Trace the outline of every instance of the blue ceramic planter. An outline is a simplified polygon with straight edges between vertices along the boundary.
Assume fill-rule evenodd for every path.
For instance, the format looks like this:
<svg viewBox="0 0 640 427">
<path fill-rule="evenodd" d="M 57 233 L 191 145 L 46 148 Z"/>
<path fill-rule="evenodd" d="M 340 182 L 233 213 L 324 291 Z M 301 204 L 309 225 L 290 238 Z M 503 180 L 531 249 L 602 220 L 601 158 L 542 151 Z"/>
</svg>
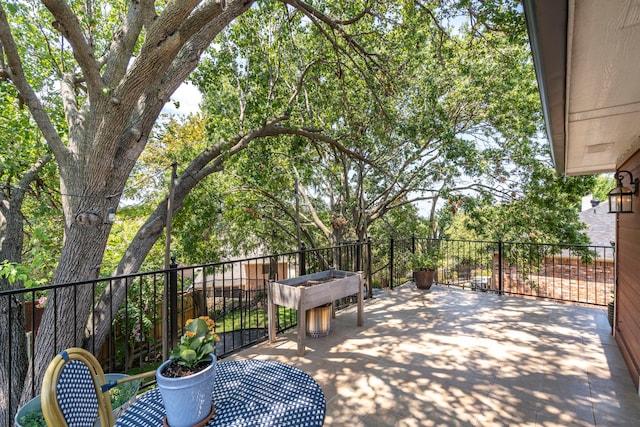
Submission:
<svg viewBox="0 0 640 427">
<path fill-rule="evenodd" d="M 212 365 L 195 374 L 186 377 L 176 378 L 165 377 L 161 373 L 165 366 L 173 361 L 168 360 L 158 367 L 156 374 L 157 384 L 162 396 L 166 412 L 168 425 L 172 427 L 190 427 L 196 425 L 207 417 L 211 411 L 213 387 L 216 365 L 216 356 L 211 354 Z"/>
</svg>

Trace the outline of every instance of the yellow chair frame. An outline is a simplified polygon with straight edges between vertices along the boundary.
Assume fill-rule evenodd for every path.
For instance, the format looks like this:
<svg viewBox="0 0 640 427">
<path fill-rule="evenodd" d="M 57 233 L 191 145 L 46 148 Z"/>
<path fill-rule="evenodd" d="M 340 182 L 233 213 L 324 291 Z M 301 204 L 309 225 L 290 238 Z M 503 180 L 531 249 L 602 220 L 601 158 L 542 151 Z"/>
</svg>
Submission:
<svg viewBox="0 0 640 427">
<path fill-rule="evenodd" d="M 99 417 L 101 426 L 110 427 L 114 425 L 114 417 L 108 390 L 121 383 L 153 376 L 155 372 L 149 372 L 126 377 L 117 381 L 106 382 L 103 370 L 97 359 L 89 352 L 81 348 L 70 348 L 59 353 L 50 363 L 45 373 L 41 391 L 41 404 L 44 417 L 48 426 L 63 427 L 68 427 L 68 422 L 61 407 L 61 403 L 66 398 L 80 397 L 68 395 L 59 395 L 58 387 L 60 376 L 65 368 L 70 362 L 75 361 L 82 363 L 91 376 L 97 402 L 97 413 L 85 413 L 80 416 L 88 416 L 87 421 L 93 423 Z M 65 412 L 69 413 L 68 406 Z"/>
</svg>

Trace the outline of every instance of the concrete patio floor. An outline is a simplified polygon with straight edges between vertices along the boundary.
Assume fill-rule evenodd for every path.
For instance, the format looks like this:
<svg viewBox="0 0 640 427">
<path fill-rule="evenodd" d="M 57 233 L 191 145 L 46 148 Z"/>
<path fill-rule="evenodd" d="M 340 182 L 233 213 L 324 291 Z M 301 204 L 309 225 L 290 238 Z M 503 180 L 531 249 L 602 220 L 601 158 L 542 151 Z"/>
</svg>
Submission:
<svg viewBox="0 0 640 427">
<path fill-rule="evenodd" d="M 262 343 L 228 358 L 249 358 L 277 360 L 299 367 L 313 377 L 322 387 L 327 403 L 324 426 L 640 426 L 640 400 L 609 327 L 605 310 L 452 289 L 435 286 L 429 291 L 422 291 L 409 284 L 378 295 L 365 303 L 364 327 L 356 327 L 356 307 L 339 312 L 333 320 L 329 337 L 308 338 L 305 357 L 297 357 L 295 332 L 279 336 L 276 343 Z"/>
</svg>

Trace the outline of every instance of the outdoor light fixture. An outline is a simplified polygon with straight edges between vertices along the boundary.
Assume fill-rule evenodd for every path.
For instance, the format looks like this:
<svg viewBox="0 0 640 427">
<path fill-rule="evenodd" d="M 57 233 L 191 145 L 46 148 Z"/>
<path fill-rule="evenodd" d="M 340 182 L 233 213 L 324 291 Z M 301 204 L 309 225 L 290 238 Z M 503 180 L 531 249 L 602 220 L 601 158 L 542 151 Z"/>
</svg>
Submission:
<svg viewBox="0 0 640 427">
<path fill-rule="evenodd" d="M 107 222 L 110 224 L 112 224 L 115 220 L 115 208 L 113 207 L 109 207 L 111 208 L 108 208 L 107 218 Z"/>
<path fill-rule="evenodd" d="M 639 179 L 637 178 L 634 180 L 631 172 L 623 170 L 616 173 L 614 177 L 617 181 L 617 186 L 608 193 L 609 207 L 609 213 L 632 213 L 632 196 L 637 195 L 638 191 Z M 622 183 L 624 176 L 623 174 L 628 174 L 629 178 L 629 184 L 632 188 L 625 187 Z"/>
</svg>

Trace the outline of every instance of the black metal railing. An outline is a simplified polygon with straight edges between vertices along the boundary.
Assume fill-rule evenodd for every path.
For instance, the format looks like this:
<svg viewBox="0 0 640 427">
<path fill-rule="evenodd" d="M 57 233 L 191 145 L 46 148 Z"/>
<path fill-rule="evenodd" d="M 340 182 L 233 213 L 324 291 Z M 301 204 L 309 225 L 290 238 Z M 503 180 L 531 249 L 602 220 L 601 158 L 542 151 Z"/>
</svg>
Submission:
<svg viewBox="0 0 640 427">
<path fill-rule="evenodd" d="M 15 327 L 25 332 L 27 340 L 26 352 L 30 364 L 39 350 L 35 339 L 44 305 L 57 305 L 65 290 L 90 292 L 96 304 L 105 291 L 112 292 L 118 287 L 125 287 L 125 298 L 120 307 L 106 306 L 99 321 L 96 310 L 92 310 L 89 330 L 77 323 L 76 309 L 67 314 L 73 319 L 74 345 L 86 347 L 98 357 L 107 372 L 134 373 L 155 368 L 163 359 L 163 343 L 173 349 L 186 319 L 206 314 L 216 321 L 221 339 L 215 351 L 221 358 L 266 339 L 268 335 L 267 302 L 267 281 L 290 278 L 334 268 L 351 271 L 364 271 L 366 295 L 370 296 L 374 287 L 396 287 L 412 279 L 408 264 L 409 255 L 421 245 L 435 245 L 440 249 L 441 263 L 437 273 L 436 284 L 466 289 L 556 300 L 599 306 L 605 306 L 610 299 L 615 280 L 614 247 L 604 246 L 560 245 L 480 241 L 436 240 L 412 237 L 383 242 L 347 242 L 335 247 L 305 249 L 294 252 L 192 266 L 179 266 L 174 263 L 168 271 L 163 270 L 68 284 L 51 285 L 35 288 L 0 291 L 0 305 L 6 307 L 18 301 L 24 301 L 24 325 L 14 321 L 8 310 L 0 313 L 0 324 L 12 331 Z M 296 326 L 296 311 L 280 307 L 277 313 L 276 325 L 278 333 Z M 8 342 L 0 348 L 1 360 L 9 366 L 14 363 L 9 348 L 16 343 Z M 109 330 L 104 344 L 95 340 L 96 327 L 105 323 Z M 16 392 L 9 381 L 2 385 L 6 397 Z M 170 320 L 167 325 L 162 325 L 165 309 Z M 350 304 L 356 298 L 345 298 L 339 304 Z M 17 409 L 9 403 L 11 418 Z M 59 332 L 54 326 L 54 343 Z M 39 390 L 33 388 L 31 395 L 39 394 Z M 169 291 L 165 302 L 165 284 Z"/>
<path fill-rule="evenodd" d="M 410 279 L 409 256 L 421 246 L 438 247 L 441 258 L 435 281 L 441 285 L 527 297 L 532 297 L 597 306 L 606 306 L 611 299 L 615 283 L 615 246 L 523 243 L 492 241 L 472 241 L 414 238 L 393 240 L 390 248 L 392 286 L 396 286 Z"/>
<path fill-rule="evenodd" d="M 295 277 L 332 268 L 362 272 L 364 264 L 362 257 L 369 243 L 351 242 L 334 247 L 305 249 L 301 251 L 192 266 L 179 266 L 173 263 L 168 271 L 162 270 L 67 284 L 50 285 L 34 288 L 0 291 L 0 302 L 24 301 L 24 325 L 14 321 L 7 313 L 0 313 L 0 323 L 3 327 L 24 329 L 27 341 L 27 362 L 33 365 L 38 348 L 36 337 L 44 307 L 50 305 L 57 306 L 64 290 L 72 289 L 72 295 L 82 292 L 90 292 L 97 308 L 103 292 L 113 293 L 117 287 L 125 287 L 124 300 L 120 307 L 109 305 L 100 312 L 94 307 L 91 311 L 87 332 L 76 315 L 79 307 L 74 301 L 70 316 L 74 333 L 73 346 L 85 347 L 98 357 L 106 372 L 136 373 L 153 369 L 163 361 L 163 341 L 170 348 L 174 347 L 187 319 L 208 314 L 217 324 L 217 331 L 221 338 L 216 348 L 217 356 L 223 357 L 266 339 L 268 335 L 267 302 L 267 281 Z M 281 332 L 296 326 L 296 310 L 281 307 L 278 311 L 276 321 L 277 332 Z M 103 344 L 95 339 L 98 322 L 108 322 L 109 332 Z M 0 348 L 2 362 L 9 366 L 15 362 L 7 344 Z M 9 379 L 8 384 L 2 384 L 5 398 L 19 392 Z M 53 332 L 54 347 L 59 351 L 59 329 L 54 325 Z M 338 302 L 338 307 L 353 302 L 349 297 Z M 9 405 L 9 412 L 11 419 L 18 408 Z M 165 309 L 168 314 L 168 325 L 162 325 Z M 32 397 L 40 393 L 35 385 L 30 392 Z M 365 275 L 365 286 L 369 287 L 369 280 Z M 165 301 L 165 284 L 168 290 Z M 57 316 L 53 325 L 58 324 Z"/>
</svg>

